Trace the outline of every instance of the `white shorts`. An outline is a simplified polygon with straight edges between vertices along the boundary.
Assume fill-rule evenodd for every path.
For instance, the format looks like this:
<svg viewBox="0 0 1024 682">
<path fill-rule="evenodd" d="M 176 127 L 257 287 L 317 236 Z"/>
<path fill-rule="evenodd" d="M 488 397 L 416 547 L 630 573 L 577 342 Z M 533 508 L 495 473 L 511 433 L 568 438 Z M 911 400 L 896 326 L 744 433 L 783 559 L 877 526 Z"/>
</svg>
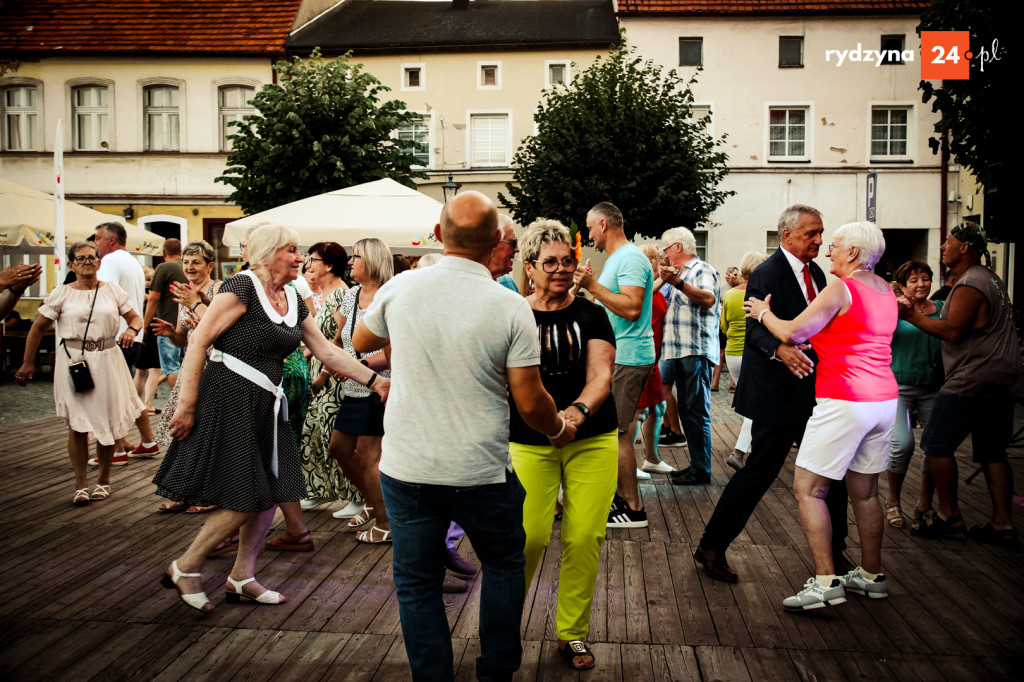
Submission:
<svg viewBox="0 0 1024 682">
<path fill-rule="evenodd" d="M 891 439 L 896 413 L 896 399 L 876 402 L 857 402 L 826 398 L 819 398 L 806 427 L 795 464 L 813 473 L 835 480 L 843 479 L 847 470 L 865 474 L 876 474 L 887 470 Z"/>
</svg>

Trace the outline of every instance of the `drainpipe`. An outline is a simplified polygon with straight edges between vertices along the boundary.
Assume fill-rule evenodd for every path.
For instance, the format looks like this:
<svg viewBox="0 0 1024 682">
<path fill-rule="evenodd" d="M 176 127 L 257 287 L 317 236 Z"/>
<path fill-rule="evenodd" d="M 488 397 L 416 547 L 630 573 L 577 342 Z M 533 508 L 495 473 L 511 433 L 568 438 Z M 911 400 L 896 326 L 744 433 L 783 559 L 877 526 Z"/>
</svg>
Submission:
<svg viewBox="0 0 1024 682">
<path fill-rule="evenodd" d="M 941 164 L 940 187 L 940 244 L 944 243 L 947 237 L 947 215 L 948 167 L 949 161 L 948 138 L 948 131 L 943 131 L 941 135 Z M 946 271 L 946 266 L 941 261 L 940 256 L 940 282 L 945 283 Z"/>
</svg>

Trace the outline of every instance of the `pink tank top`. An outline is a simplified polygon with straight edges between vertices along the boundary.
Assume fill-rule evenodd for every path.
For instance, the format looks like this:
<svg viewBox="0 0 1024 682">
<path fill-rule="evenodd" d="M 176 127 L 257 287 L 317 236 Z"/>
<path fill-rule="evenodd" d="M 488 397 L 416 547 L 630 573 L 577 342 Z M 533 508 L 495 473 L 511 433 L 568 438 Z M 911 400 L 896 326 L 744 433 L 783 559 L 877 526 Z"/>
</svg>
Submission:
<svg viewBox="0 0 1024 682">
<path fill-rule="evenodd" d="M 897 399 L 898 387 L 891 368 L 891 341 L 898 319 L 896 298 L 891 291 L 879 292 L 852 278 L 843 278 L 852 299 L 851 305 L 845 314 L 837 315 L 817 334 L 809 339 L 819 359 L 816 369 L 816 397 L 838 399 L 857 402 L 875 402 Z"/>
</svg>

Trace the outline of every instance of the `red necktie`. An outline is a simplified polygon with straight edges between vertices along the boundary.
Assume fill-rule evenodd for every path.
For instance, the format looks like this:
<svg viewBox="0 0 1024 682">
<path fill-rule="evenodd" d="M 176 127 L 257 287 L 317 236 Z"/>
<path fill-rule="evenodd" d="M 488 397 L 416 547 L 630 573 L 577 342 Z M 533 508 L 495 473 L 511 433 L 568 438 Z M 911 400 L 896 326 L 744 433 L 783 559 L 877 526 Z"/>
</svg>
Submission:
<svg viewBox="0 0 1024 682">
<path fill-rule="evenodd" d="M 812 281 L 808 265 L 805 264 L 803 271 L 803 276 L 809 303 L 814 301 L 816 294 Z"/>
</svg>

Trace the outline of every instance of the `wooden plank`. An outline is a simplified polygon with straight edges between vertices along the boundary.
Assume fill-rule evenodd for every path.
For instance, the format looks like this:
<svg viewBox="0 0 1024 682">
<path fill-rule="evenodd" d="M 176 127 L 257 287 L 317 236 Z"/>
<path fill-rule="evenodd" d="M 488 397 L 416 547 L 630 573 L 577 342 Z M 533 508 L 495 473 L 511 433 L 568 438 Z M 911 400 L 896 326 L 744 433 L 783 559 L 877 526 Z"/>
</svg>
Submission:
<svg viewBox="0 0 1024 682">
<path fill-rule="evenodd" d="M 393 647 L 396 637 L 383 635 L 361 634 L 352 634 L 345 646 L 328 668 L 322 679 L 343 679 L 347 682 L 367 682 L 373 678 L 385 658 Z M 444 655 L 441 651 L 436 655 Z"/>
<path fill-rule="evenodd" d="M 553 541 L 545 551 L 544 555 L 533 579 L 532 591 L 534 598 L 527 618 L 524 618 L 525 630 L 522 638 L 530 640 L 555 639 L 557 634 L 556 620 L 558 581 L 561 559 L 562 548 L 560 543 Z"/>
<path fill-rule="evenodd" d="M 343 633 L 326 633 L 315 632 L 307 634 L 291 652 L 286 665 L 280 665 L 274 672 L 274 682 L 303 682 L 321 679 L 348 643 L 350 635 Z"/>
<path fill-rule="evenodd" d="M 87 628 L 77 628 L 69 632 L 59 640 L 59 644 L 47 647 L 45 655 L 34 655 L 12 671 L 11 678 L 15 680 L 28 679 L 55 679 L 66 669 L 95 649 L 100 647 L 126 627 L 124 623 L 108 623 L 94 622 Z"/>
<path fill-rule="evenodd" d="M 831 651 L 813 650 L 803 650 L 793 649 L 788 652 L 796 670 L 798 678 L 805 682 L 830 682 L 849 679 Z"/>
<path fill-rule="evenodd" d="M 651 543 L 641 544 L 644 585 L 646 596 L 646 608 L 650 624 L 650 634 L 649 641 L 656 643 L 675 643 L 683 641 L 683 631 L 678 609 L 676 596 L 673 590 L 673 585 L 665 543 Z"/>
<path fill-rule="evenodd" d="M 695 648 L 696 655 L 701 668 L 703 679 L 708 680 L 727 680 L 737 682 L 750 681 L 751 678 L 740 648 L 731 646 L 700 646 Z"/>
<path fill-rule="evenodd" d="M 797 671 L 792 659 L 786 649 L 764 648 L 745 648 L 741 651 L 750 676 L 754 680 L 789 682 L 797 677 Z"/>
<path fill-rule="evenodd" d="M 943 674 L 933 663 L 932 657 L 926 654 L 914 653 L 891 653 L 886 655 L 884 661 L 886 666 L 891 672 L 893 678 L 902 682 L 940 682 L 946 679 Z"/>
<path fill-rule="evenodd" d="M 682 630 L 681 642 L 690 645 L 717 645 L 719 641 L 710 612 L 710 604 L 703 598 L 704 590 L 703 583 L 704 577 L 699 574 L 692 556 L 692 549 L 686 545 L 673 544 L 666 547 L 672 578 L 673 590 Z"/>
<path fill-rule="evenodd" d="M 409 665 L 403 637 L 398 636 L 395 640 L 372 679 L 379 682 L 406 682 L 412 679 L 412 674 Z"/>
<path fill-rule="evenodd" d="M 668 645 L 652 650 L 652 664 L 653 672 L 651 680 L 668 680 L 672 682 L 681 682 L 702 679 L 700 668 L 697 660 L 696 653 L 693 647 L 678 645 Z"/>
<path fill-rule="evenodd" d="M 623 642 L 628 641 L 626 618 L 626 604 L 623 560 L 624 550 L 622 541 L 608 539 L 605 544 L 607 551 L 606 555 L 607 575 L 606 602 L 607 623 L 606 636 L 608 642 Z"/>
<path fill-rule="evenodd" d="M 647 603 L 644 587 L 644 570 L 641 555 L 641 544 L 633 541 L 623 542 L 623 581 L 625 600 L 627 642 L 645 642 L 650 641 L 651 633 L 651 626 L 648 616 Z"/>
</svg>

